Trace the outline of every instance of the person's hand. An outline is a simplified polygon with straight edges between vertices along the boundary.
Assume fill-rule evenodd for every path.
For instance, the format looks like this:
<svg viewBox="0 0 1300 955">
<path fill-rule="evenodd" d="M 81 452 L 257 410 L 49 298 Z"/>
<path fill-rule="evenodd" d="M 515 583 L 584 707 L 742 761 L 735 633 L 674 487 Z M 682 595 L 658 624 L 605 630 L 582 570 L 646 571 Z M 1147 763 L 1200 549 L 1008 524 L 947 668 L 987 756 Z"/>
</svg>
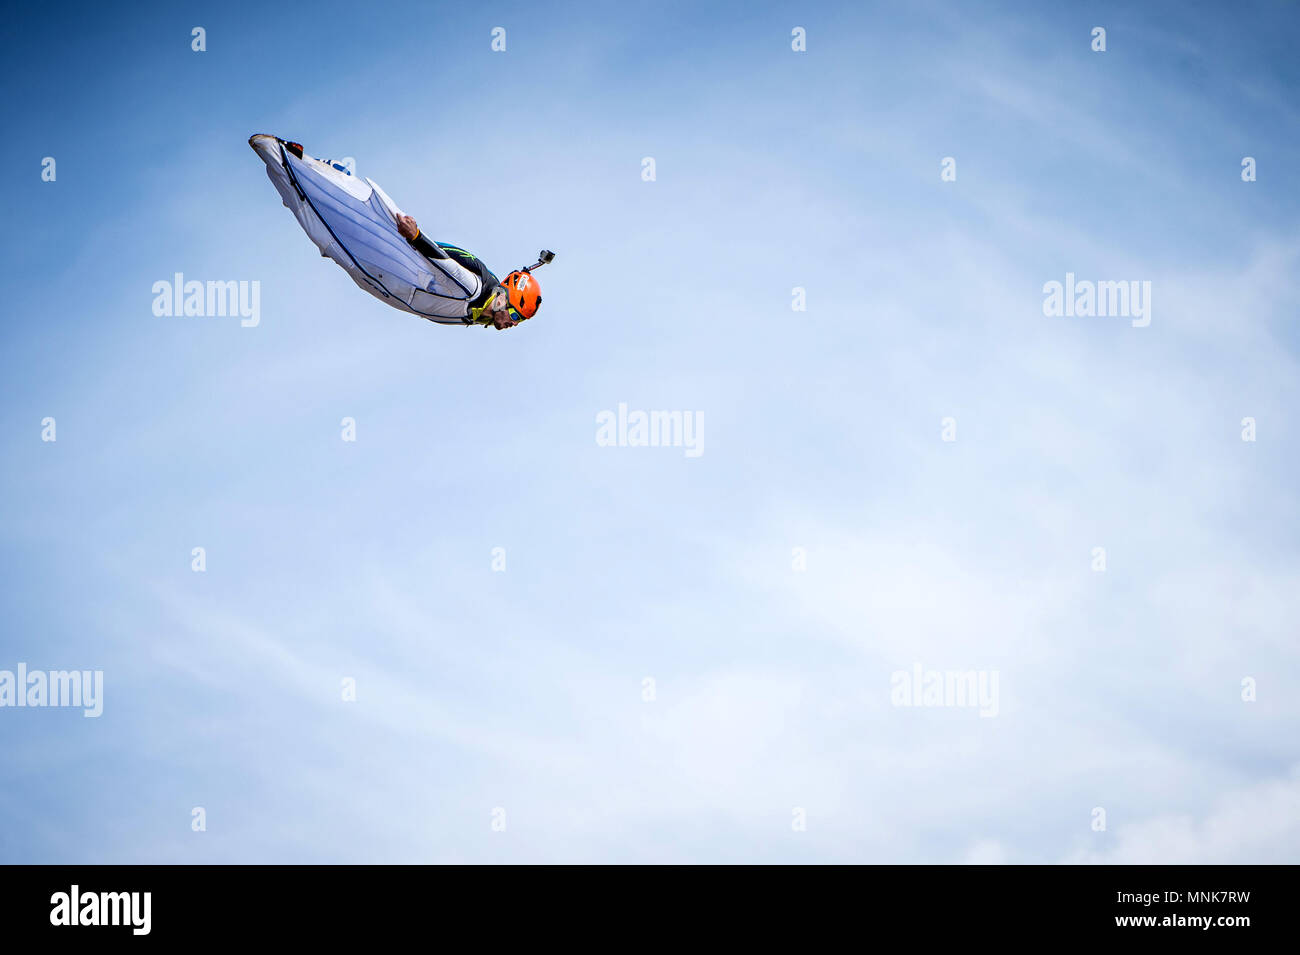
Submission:
<svg viewBox="0 0 1300 955">
<path fill-rule="evenodd" d="M 413 217 L 406 215 L 399 215 L 397 218 L 398 232 L 405 238 L 409 240 L 414 240 L 419 234 L 419 229 L 417 224 Z"/>
</svg>

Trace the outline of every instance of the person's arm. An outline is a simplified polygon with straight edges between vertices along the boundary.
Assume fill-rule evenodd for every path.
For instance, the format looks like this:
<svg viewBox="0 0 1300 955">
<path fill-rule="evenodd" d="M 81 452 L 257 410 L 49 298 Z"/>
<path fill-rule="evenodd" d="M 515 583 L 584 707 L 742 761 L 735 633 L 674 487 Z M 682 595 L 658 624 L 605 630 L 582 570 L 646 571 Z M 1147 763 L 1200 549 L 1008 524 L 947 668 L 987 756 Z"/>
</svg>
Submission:
<svg viewBox="0 0 1300 955">
<path fill-rule="evenodd" d="M 495 275 L 480 261 L 465 254 L 472 264 L 461 260 L 461 250 L 454 250 L 458 253 L 455 257 L 422 235 L 415 220 L 411 216 L 399 215 L 397 219 L 399 233 L 418 251 L 432 259 L 453 259 L 463 266 L 472 269 L 478 273 L 483 284 L 483 294 L 487 296 L 479 323 L 489 323 L 499 330 L 515 326 L 519 323 L 511 315 L 506 306 L 508 300 L 505 290 L 501 288 Z"/>
<path fill-rule="evenodd" d="M 431 259 L 441 259 L 449 257 L 438 245 L 427 238 L 421 233 L 415 219 L 406 215 L 397 216 L 398 231 L 420 253 Z"/>
</svg>

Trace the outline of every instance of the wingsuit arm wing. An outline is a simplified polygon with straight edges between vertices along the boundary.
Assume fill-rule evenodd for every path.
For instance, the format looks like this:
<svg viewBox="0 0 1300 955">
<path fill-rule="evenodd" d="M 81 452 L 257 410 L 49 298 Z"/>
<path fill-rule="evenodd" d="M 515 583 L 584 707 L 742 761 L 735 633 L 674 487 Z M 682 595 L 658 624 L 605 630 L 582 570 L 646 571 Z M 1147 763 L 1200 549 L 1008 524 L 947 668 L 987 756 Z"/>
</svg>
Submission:
<svg viewBox="0 0 1300 955">
<path fill-rule="evenodd" d="M 481 281 L 481 288 L 478 294 L 467 303 L 468 322 L 476 324 L 490 324 L 490 320 L 485 318 L 479 313 L 499 287 L 499 279 L 480 259 L 462 249 L 452 246 L 442 246 L 426 238 L 421 230 L 414 239 L 406 240 L 414 249 L 431 260 L 450 260 L 476 274 Z"/>
</svg>

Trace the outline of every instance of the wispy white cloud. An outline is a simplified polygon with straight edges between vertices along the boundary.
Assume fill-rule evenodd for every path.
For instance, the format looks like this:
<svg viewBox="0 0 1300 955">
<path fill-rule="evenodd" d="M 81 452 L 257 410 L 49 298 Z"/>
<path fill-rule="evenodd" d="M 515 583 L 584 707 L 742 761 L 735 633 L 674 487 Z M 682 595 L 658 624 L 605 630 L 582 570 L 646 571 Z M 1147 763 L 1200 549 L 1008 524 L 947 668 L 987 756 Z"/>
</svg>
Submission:
<svg viewBox="0 0 1300 955">
<path fill-rule="evenodd" d="M 1107 832 L 1095 834 L 1090 847 L 1077 849 L 1061 860 L 1070 864 L 1143 865 L 1292 864 L 1300 853 L 1300 773 L 1285 778 L 1271 779 L 1225 792 L 1200 813 L 1165 813 L 1129 820 L 1109 816 Z"/>
</svg>

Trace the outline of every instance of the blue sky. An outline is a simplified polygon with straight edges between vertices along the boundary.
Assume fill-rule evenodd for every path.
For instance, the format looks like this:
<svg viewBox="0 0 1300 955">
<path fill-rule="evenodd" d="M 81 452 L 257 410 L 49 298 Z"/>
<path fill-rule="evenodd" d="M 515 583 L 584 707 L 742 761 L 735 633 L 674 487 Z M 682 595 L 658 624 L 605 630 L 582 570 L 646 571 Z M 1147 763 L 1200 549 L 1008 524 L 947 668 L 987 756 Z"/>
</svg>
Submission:
<svg viewBox="0 0 1300 955">
<path fill-rule="evenodd" d="M 652 10 L 598 5 L 139 5 L 128 15 L 85 4 L 25 9 L 4 38 L 4 167 L 9 173 L 3 361 L 0 668 L 103 669 L 104 716 L 54 709 L 0 709 L 0 860 L 20 862 L 1297 862 L 1300 858 L 1297 445 L 1300 114 L 1295 3 L 1109 4 L 671 5 Z M 502 273 L 554 248 L 539 317 L 508 333 L 434 326 L 375 302 L 315 250 L 280 202 L 245 140 L 258 131 L 296 140 L 315 156 L 350 157 L 435 237 L 465 245 Z M 999 714 L 891 706 L 891 674 L 917 665 L 936 670 L 998 670 Z M 1152 321 L 1044 317 L 1042 287 L 1065 277 L 1152 282 Z M 154 281 L 186 278 L 261 282 L 261 323 L 152 315 Z M 596 445 L 596 415 L 619 405 L 699 413 L 705 452 Z M 1107 52 L 1090 51 L 1092 27 L 1107 27 Z M 207 52 L 190 51 L 192 27 L 207 29 Z M 808 52 L 790 50 L 794 26 L 807 28 Z M 494 26 L 507 28 L 507 52 L 490 51 Z M 1241 181 L 1242 157 L 1257 159 L 1258 181 Z M 942 158 L 957 159 L 957 181 L 940 182 Z M 342 418 L 357 420 L 357 441 L 340 441 Z"/>
</svg>

